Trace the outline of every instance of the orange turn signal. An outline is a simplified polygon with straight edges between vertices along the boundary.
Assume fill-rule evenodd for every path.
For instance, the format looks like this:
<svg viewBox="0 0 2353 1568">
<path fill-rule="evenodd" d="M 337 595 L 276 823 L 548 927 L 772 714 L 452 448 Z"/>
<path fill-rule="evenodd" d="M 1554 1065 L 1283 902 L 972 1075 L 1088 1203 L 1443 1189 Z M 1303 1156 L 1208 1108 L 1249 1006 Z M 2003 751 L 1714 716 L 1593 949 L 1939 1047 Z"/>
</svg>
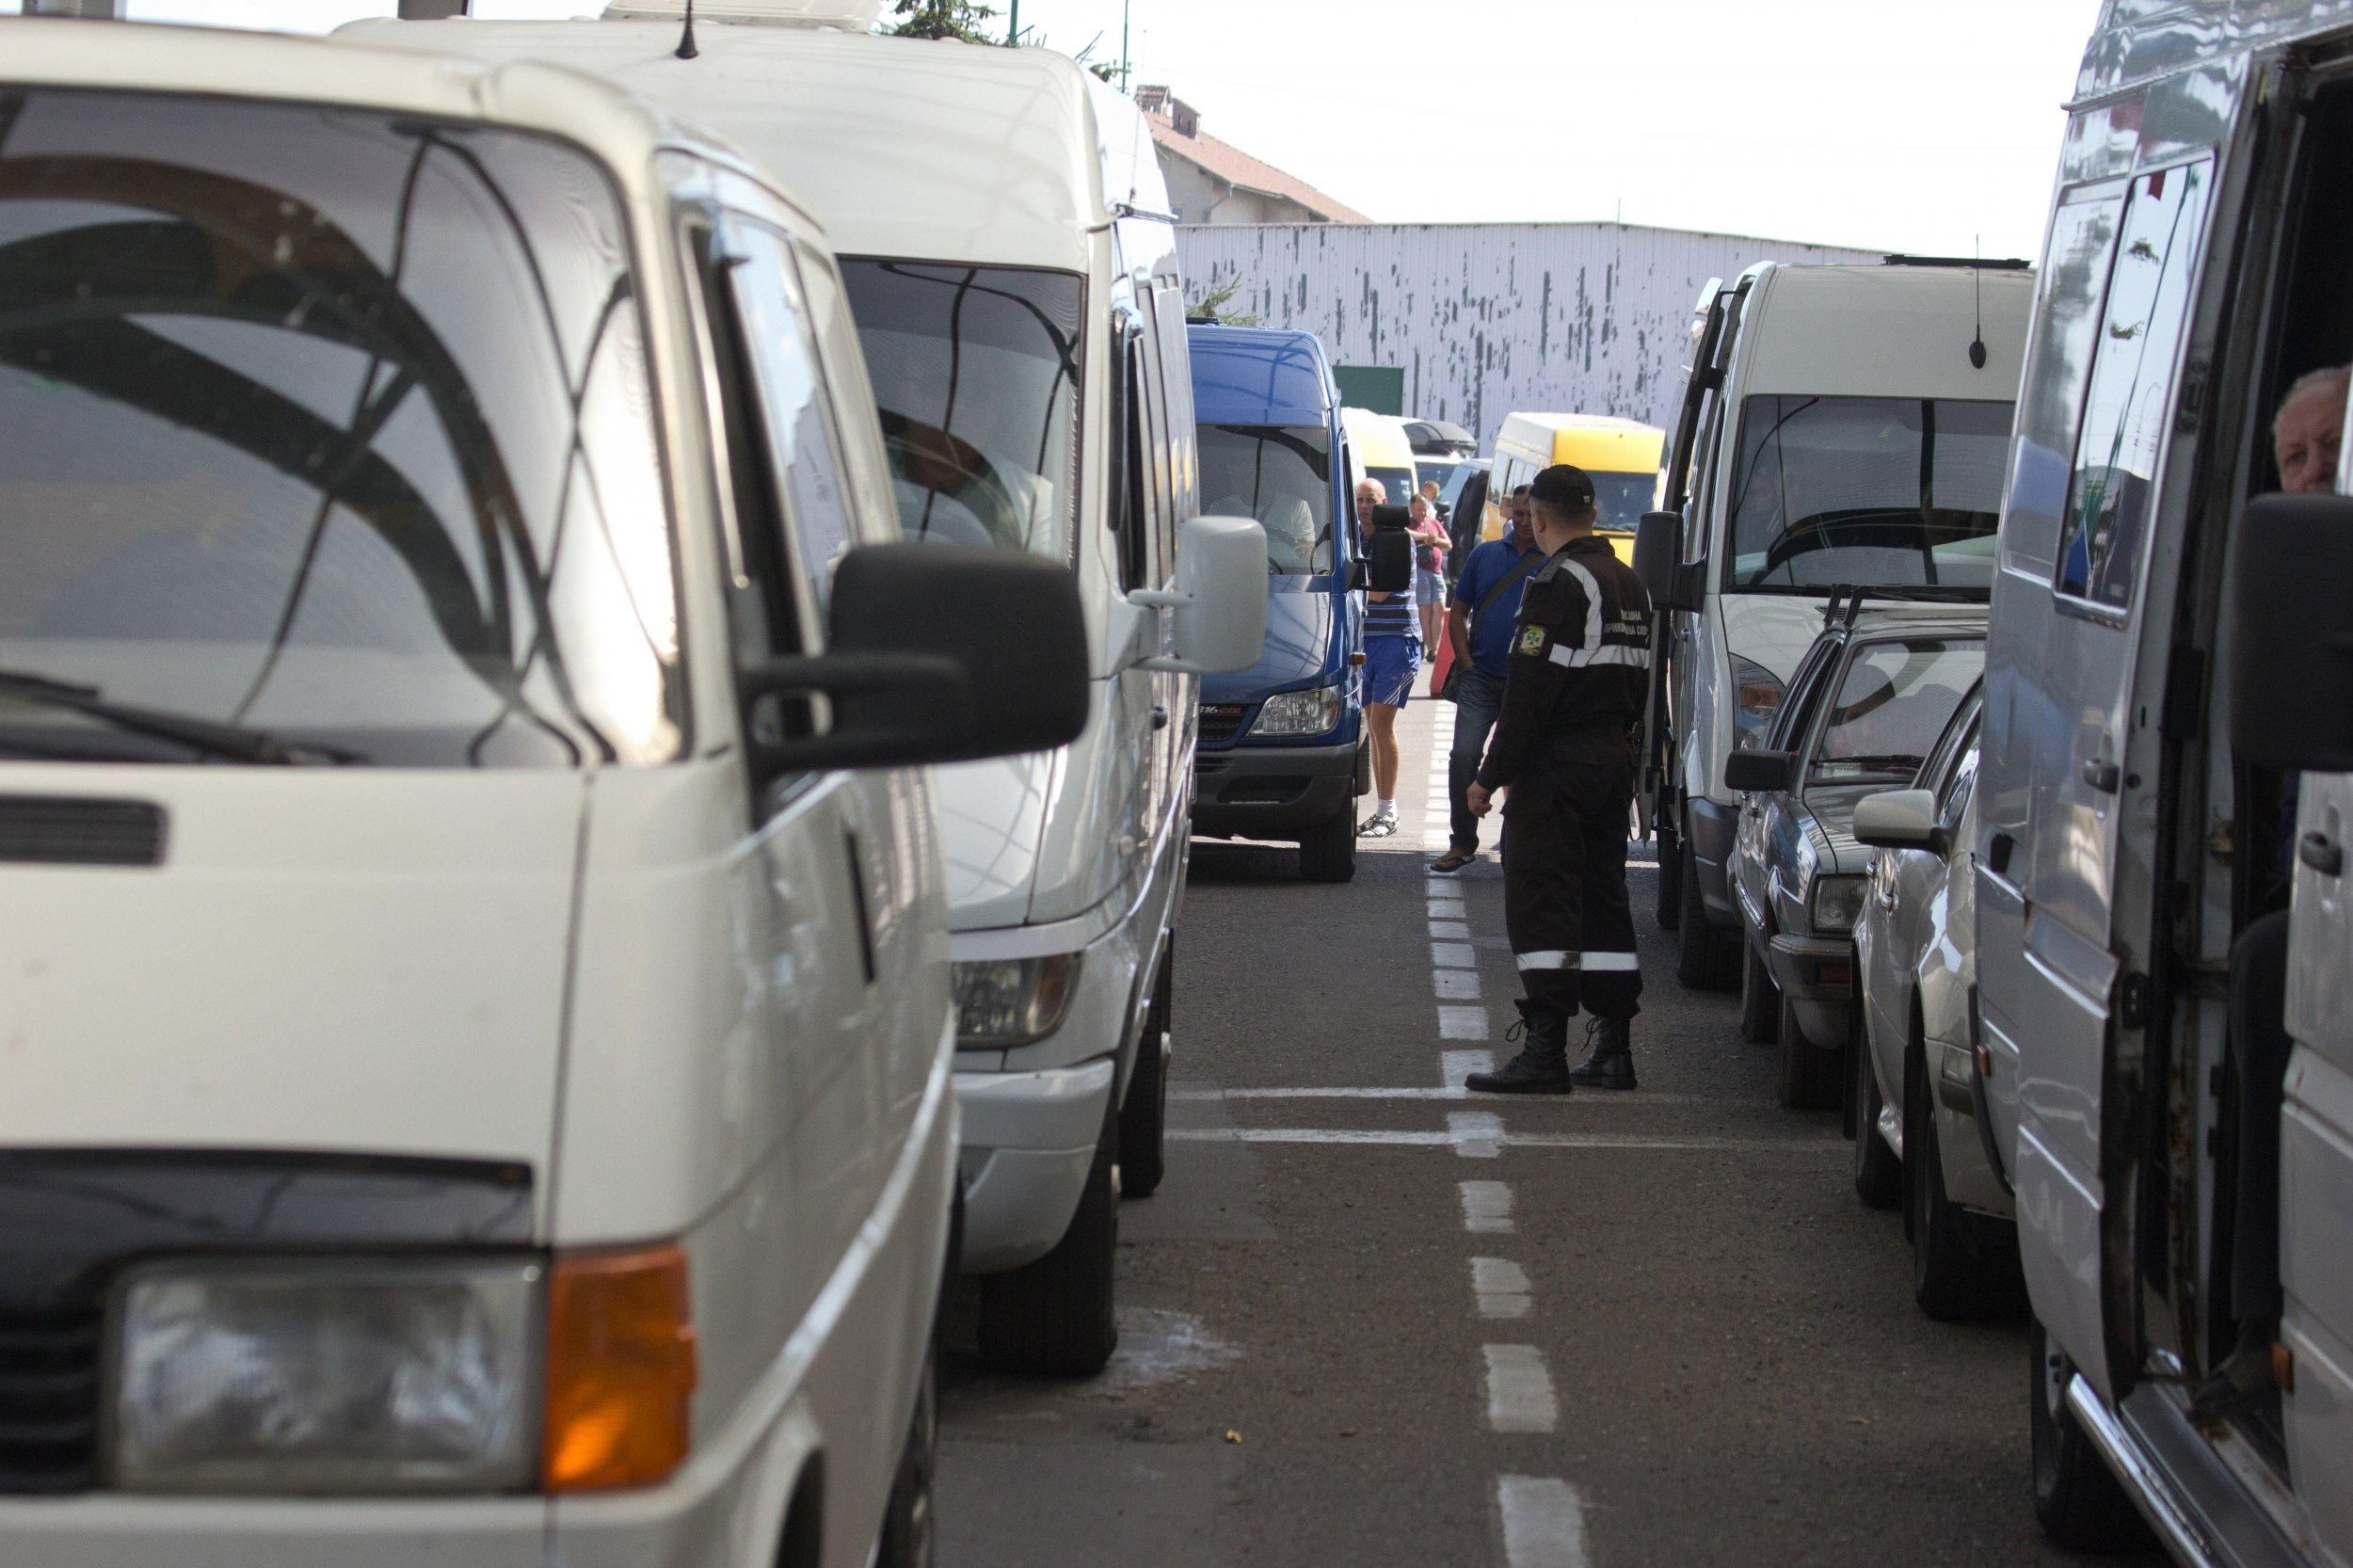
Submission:
<svg viewBox="0 0 2353 1568">
<path fill-rule="evenodd" d="M 689 1403 L 696 1380 L 696 1342 L 690 1316 L 686 1259 L 680 1247 L 671 1244 L 648 1249 L 558 1257 L 551 1273 L 542 1480 L 548 1492 L 573 1492 L 645 1485 L 664 1480 L 681 1463 L 689 1448 Z"/>
</svg>

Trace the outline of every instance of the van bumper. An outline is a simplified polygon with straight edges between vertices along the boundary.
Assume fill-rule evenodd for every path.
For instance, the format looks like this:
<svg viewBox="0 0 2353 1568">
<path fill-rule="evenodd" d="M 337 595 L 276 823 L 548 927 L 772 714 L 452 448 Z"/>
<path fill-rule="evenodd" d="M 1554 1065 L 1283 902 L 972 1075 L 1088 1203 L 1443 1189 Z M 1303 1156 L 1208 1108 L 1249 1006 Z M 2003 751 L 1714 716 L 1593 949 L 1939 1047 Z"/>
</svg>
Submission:
<svg viewBox="0 0 2353 1568">
<path fill-rule="evenodd" d="M 1192 823 L 1196 835 L 1289 840 L 1353 810 L 1361 740 L 1325 746 L 1238 746 L 1196 753 Z"/>
<path fill-rule="evenodd" d="M 964 1272 L 981 1274 L 1010 1271 L 1044 1256 L 1061 1240 L 1077 1208 L 1107 1115 L 1116 1078 L 1116 1061 L 1108 1056 L 1072 1067 L 1023 1072 L 958 1072 L 954 1080 L 963 1128 L 960 1159 L 965 1185 Z"/>
<path fill-rule="evenodd" d="M 1710 925 L 1726 930 L 1738 929 L 1739 920 L 1730 888 L 1726 867 L 1737 838 L 1737 808 L 1695 794 L 1687 801 L 1689 835 L 1682 848 L 1694 867 L 1704 911 Z"/>
<path fill-rule="evenodd" d="M 1854 948 L 1850 938 L 1781 935 L 1773 936 L 1768 947 L 1768 964 L 1775 984 L 1788 1001 L 1808 1042 L 1822 1049 L 1837 1049 L 1847 1042 L 1853 1003 Z"/>
</svg>

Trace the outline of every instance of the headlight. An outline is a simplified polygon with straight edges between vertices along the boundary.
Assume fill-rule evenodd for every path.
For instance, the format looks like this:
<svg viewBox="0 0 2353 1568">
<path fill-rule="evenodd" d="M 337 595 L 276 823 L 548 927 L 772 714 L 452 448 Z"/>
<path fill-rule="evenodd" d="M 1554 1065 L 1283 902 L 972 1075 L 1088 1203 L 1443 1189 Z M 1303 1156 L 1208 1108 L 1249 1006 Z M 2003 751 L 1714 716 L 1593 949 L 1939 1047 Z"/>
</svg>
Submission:
<svg viewBox="0 0 2353 1568">
<path fill-rule="evenodd" d="M 1061 1024 L 1075 993 L 1082 954 L 1068 953 L 1032 958 L 958 962 L 953 967 L 954 994 L 959 1012 L 958 1047 L 968 1048 L 1000 1048 L 1032 1043 L 1053 1032 Z"/>
<path fill-rule="evenodd" d="M 1867 882 L 1864 877 L 1855 875 L 1822 876 L 1816 881 L 1812 896 L 1811 918 L 1817 933 L 1844 933 L 1852 931 L 1864 903 Z"/>
<path fill-rule="evenodd" d="M 1745 657 L 1735 655 L 1730 659 L 1735 698 L 1735 748 L 1754 749 L 1762 747 L 1767 734 L 1786 696 L 1785 684 L 1768 668 Z"/>
<path fill-rule="evenodd" d="M 542 1266 L 529 1260 L 277 1259 L 167 1262 L 130 1273 L 118 1299 L 112 1362 L 111 1480 L 127 1489 L 253 1493 L 521 1491 L 534 1483 L 537 1455 Z"/>
<path fill-rule="evenodd" d="M 1265 700 L 1250 731 L 1252 735 L 1269 737 L 1295 737 L 1326 734 L 1338 724 L 1342 711 L 1342 696 L 1337 687 L 1321 688 L 1278 694 Z"/>
</svg>

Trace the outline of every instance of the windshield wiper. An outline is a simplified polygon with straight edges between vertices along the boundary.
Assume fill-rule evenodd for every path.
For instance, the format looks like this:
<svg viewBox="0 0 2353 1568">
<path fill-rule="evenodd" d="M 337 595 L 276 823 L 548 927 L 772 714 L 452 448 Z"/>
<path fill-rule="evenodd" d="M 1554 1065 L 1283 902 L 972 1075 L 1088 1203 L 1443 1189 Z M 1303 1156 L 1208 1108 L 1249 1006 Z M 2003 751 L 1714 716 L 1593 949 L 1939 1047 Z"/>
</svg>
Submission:
<svg viewBox="0 0 2353 1568">
<path fill-rule="evenodd" d="M 294 747 L 266 730 L 107 700 L 98 687 L 71 683 L 33 671 L 0 669 L 0 692 L 85 714 L 125 731 L 156 737 L 185 745 L 202 754 L 228 760 L 265 765 L 302 765 L 304 752 L 337 763 L 360 760 L 357 754 L 307 743 Z"/>
</svg>

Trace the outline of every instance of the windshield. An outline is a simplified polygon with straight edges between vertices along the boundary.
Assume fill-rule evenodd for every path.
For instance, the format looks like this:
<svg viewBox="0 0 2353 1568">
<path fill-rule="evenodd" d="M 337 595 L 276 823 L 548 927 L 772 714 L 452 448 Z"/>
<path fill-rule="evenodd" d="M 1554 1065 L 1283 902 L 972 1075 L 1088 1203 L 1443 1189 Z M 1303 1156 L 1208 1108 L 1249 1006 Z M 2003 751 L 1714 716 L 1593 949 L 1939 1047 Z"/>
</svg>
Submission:
<svg viewBox="0 0 2353 1568">
<path fill-rule="evenodd" d="M 1204 424 L 1197 430 L 1202 493 L 1207 515 L 1255 517 L 1266 535 L 1269 575 L 1287 576 L 1322 575 L 1334 569 L 1334 545 L 1331 522 L 1331 446 L 1329 433 L 1321 427 Z"/>
<path fill-rule="evenodd" d="M 1595 471 L 1589 475 L 1593 485 L 1598 511 L 1597 529 L 1633 532 L 1642 515 L 1653 509 L 1657 473 Z"/>
<path fill-rule="evenodd" d="M 1403 505 L 1408 504 L 1417 488 L 1412 472 L 1401 469 L 1375 467 L 1367 467 L 1366 476 L 1382 484 L 1385 491 L 1385 504 Z"/>
<path fill-rule="evenodd" d="M 1081 281 L 1072 274 L 1031 269 L 844 258 L 842 268 L 889 457 L 899 516 L 906 538 L 996 547 L 1069 560 L 1075 536 Z"/>
<path fill-rule="evenodd" d="M 1735 498 L 1725 584 L 1734 589 L 1817 593 L 1835 585 L 1937 585 L 1989 590 L 2012 405 L 2003 402 L 1764 394 L 1747 399 L 1730 494 Z"/>
<path fill-rule="evenodd" d="M 1943 733 L 1962 698 L 1983 671 L 1983 642 L 1974 639 L 1885 640 L 1865 644 L 1852 656 L 1834 698 L 1822 718 L 1807 776 L 1809 785 L 1911 779 Z"/>
<path fill-rule="evenodd" d="M 626 232 L 607 178 L 581 152 L 531 136 L 378 113 L 163 95 L 39 90 L 0 93 L 0 666 L 96 689 L 108 702 L 248 728 L 361 763 L 501 767 L 666 760 L 681 743 L 671 545 Z M 30 698 L 23 686 L 0 701 L 0 755 L 183 761 L 202 755 L 100 725 L 87 710 Z"/>
</svg>

